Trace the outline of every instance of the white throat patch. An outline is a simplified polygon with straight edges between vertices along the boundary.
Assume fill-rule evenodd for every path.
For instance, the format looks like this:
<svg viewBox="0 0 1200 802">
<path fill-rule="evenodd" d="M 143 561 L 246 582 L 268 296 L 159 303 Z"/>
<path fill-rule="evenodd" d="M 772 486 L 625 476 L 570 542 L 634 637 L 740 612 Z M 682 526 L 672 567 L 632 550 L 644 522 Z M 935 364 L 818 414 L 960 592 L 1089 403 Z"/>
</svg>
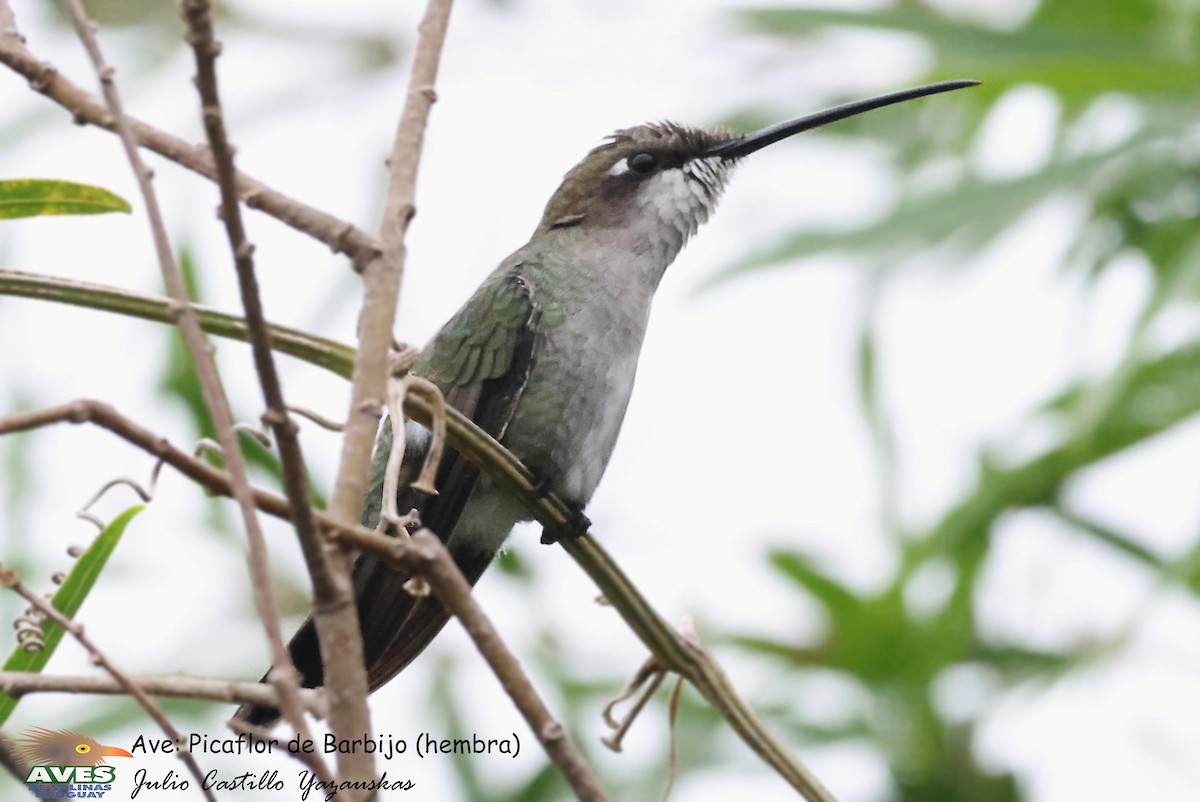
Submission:
<svg viewBox="0 0 1200 802">
<path fill-rule="evenodd" d="M 713 211 L 724 185 L 728 168 L 717 157 L 690 160 L 681 168 L 664 170 L 647 181 L 641 192 L 643 207 L 653 211 L 659 221 L 675 228 L 686 238 L 694 234 L 699 225 L 705 222 Z"/>
<path fill-rule="evenodd" d="M 690 160 L 680 168 L 667 169 L 647 179 L 640 189 L 638 197 L 648 235 L 660 257 L 669 262 L 714 210 L 728 175 L 729 165 L 717 157 Z"/>
</svg>

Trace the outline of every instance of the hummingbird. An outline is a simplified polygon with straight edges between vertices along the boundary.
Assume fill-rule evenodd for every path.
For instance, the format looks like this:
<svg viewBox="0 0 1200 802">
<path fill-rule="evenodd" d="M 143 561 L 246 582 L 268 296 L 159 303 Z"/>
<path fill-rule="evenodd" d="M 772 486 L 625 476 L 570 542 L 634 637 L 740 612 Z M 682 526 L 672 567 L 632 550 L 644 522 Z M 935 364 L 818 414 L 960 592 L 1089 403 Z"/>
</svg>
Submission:
<svg viewBox="0 0 1200 802">
<path fill-rule="evenodd" d="M 878 108 L 978 84 L 966 79 L 930 84 L 841 105 L 742 135 L 660 121 L 617 130 L 568 172 L 548 202 L 532 238 L 500 264 L 417 357 L 410 371 L 436 384 L 450 404 L 511 451 L 537 475 L 541 489 L 555 492 L 577 512 L 563 531 L 544 532 L 543 543 L 588 529 L 583 511 L 603 475 L 625 416 L 654 295 L 667 268 L 713 211 L 732 170 L 748 155 L 793 135 Z M 531 518 L 520 502 L 499 490 L 475 464 L 448 448 L 439 467 L 434 497 L 405 487 L 419 472 L 431 440 L 428 430 L 408 421 L 397 509 L 418 509 L 422 523 L 443 540 L 467 580 L 474 585 L 518 522 Z M 355 563 L 354 579 L 369 685 L 373 692 L 393 678 L 433 640 L 449 616 L 434 596 L 414 597 L 402 588 L 411 577 L 363 554 Z M 379 524 L 385 473 L 393 435 L 391 420 L 385 420 L 377 443 L 361 522 L 370 529 Z M 288 649 L 306 687 L 320 687 L 324 673 L 312 618 L 293 637 Z M 272 724 L 279 714 L 273 707 L 246 707 L 237 716 L 259 725 Z"/>
</svg>

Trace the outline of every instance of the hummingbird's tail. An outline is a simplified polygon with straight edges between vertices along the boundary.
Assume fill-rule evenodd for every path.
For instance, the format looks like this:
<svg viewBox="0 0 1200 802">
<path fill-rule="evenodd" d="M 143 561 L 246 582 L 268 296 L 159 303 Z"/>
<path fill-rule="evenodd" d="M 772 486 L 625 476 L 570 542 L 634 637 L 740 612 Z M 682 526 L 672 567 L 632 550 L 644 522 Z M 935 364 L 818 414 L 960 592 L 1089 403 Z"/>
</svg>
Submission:
<svg viewBox="0 0 1200 802">
<path fill-rule="evenodd" d="M 301 686 L 307 688 L 320 687 L 323 683 L 323 669 L 314 622 L 310 616 L 289 642 L 289 650 L 292 660 L 301 676 Z M 255 726 L 269 728 L 278 721 L 280 714 L 279 710 L 272 706 L 244 704 L 237 709 L 234 718 Z M 266 683 L 268 674 L 264 674 L 260 681 Z"/>
<path fill-rule="evenodd" d="M 414 597 L 402 587 L 410 578 L 409 574 L 383 565 L 370 556 L 361 556 L 355 570 L 367 574 L 366 584 L 358 598 L 359 616 L 364 645 L 364 657 L 367 668 L 369 689 L 372 693 L 390 680 L 418 656 L 440 631 L 449 619 L 449 613 L 433 595 Z M 314 620 L 310 616 L 289 642 L 290 656 L 301 676 L 301 687 L 316 688 L 324 684 L 324 672 Z M 280 714 L 274 706 L 242 705 L 234 717 L 256 726 L 269 727 L 275 724 Z M 494 552 L 469 555 L 455 554 L 455 559 L 466 578 L 473 587 L 494 556 Z"/>
<path fill-rule="evenodd" d="M 430 347 L 427 378 L 439 382 L 447 404 L 473 420 L 484 432 L 501 441 L 531 372 L 537 340 L 535 326 L 540 314 L 531 299 L 529 282 L 505 265 L 476 294 L 483 300 L 463 307 Z M 421 469 L 432 437 L 419 423 L 405 424 L 406 445 L 397 484 L 401 489 L 398 510 L 420 509 L 422 524 L 443 539 L 466 580 L 474 586 L 517 521 L 528 518 L 518 501 L 502 495 L 488 482 L 480 483 L 480 466 L 448 447 L 443 454 L 435 483 L 437 495 L 425 496 L 412 489 L 410 483 Z M 434 596 L 414 597 L 403 587 L 411 577 L 407 571 L 392 569 L 368 555 L 361 555 L 354 566 L 354 581 L 369 687 L 373 692 L 397 674 L 432 641 L 450 616 Z M 388 418 L 380 431 L 363 511 L 363 526 L 377 528 L 394 432 Z M 288 646 L 305 687 L 321 687 L 325 678 L 314 625 L 310 617 Z M 270 706 L 242 706 L 235 717 L 266 727 L 278 719 L 278 711 Z M 436 361 L 440 358 L 454 369 L 439 377 Z M 493 333 L 480 341 L 480 331 Z M 481 355 L 489 343 L 487 359 Z"/>
</svg>

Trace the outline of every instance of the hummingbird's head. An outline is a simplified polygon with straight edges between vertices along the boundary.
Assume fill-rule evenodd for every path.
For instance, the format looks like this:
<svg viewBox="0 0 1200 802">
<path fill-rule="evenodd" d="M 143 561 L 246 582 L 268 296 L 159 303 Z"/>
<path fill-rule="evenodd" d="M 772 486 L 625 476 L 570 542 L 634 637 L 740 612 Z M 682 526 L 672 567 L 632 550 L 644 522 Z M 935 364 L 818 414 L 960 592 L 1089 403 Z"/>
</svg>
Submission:
<svg viewBox="0 0 1200 802">
<path fill-rule="evenodd" d="M 615 132 L 570 170 L 546 207 L 540 230 L 581 225 L 634 232 L 645 228 L 646 235 L 660 235 L 684 241 L 708 218 L 718 199 L 735 160 L 709 154 L 711 147 L 730 138 L 726 133 L 692 128 L 665 121 L 640 125 Z"/>
<path fill-rule="evenodd" d="M 746 155 L 801 132 L 891 104 L 974 85 L 978 82 L 958 80 L 932 84 L 846 104 L 782 123 L 743 136 L 720 130 L 705 130 L 667 122 L 649 123 L 617 131 L 568 172 L 547 205 L 537 233 L 580 226 L 593 230 L 606 230 L 636 253 L 653 254 L 664 267 L 712 212 L 732 168 Z"/>
</svg>

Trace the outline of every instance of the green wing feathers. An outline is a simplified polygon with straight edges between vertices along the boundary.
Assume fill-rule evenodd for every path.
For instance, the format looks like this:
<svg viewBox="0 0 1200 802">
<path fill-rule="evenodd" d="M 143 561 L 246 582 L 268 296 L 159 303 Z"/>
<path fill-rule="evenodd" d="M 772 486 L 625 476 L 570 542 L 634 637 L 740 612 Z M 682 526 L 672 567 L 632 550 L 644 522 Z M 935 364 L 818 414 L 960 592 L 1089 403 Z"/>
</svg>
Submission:
<svg viewBox="0 0 1200 802">
<path fill-rule="evenodd" d="M 445 390 L 503 376 L 510 370 L 520 333 L 528 327 L 536 311 L 527 282 L 514 271 L 497 276 L 485 283 L 462 309 L 449 321 L 414 366 L 414 372 L 434 382 Z"/>
</svg>

